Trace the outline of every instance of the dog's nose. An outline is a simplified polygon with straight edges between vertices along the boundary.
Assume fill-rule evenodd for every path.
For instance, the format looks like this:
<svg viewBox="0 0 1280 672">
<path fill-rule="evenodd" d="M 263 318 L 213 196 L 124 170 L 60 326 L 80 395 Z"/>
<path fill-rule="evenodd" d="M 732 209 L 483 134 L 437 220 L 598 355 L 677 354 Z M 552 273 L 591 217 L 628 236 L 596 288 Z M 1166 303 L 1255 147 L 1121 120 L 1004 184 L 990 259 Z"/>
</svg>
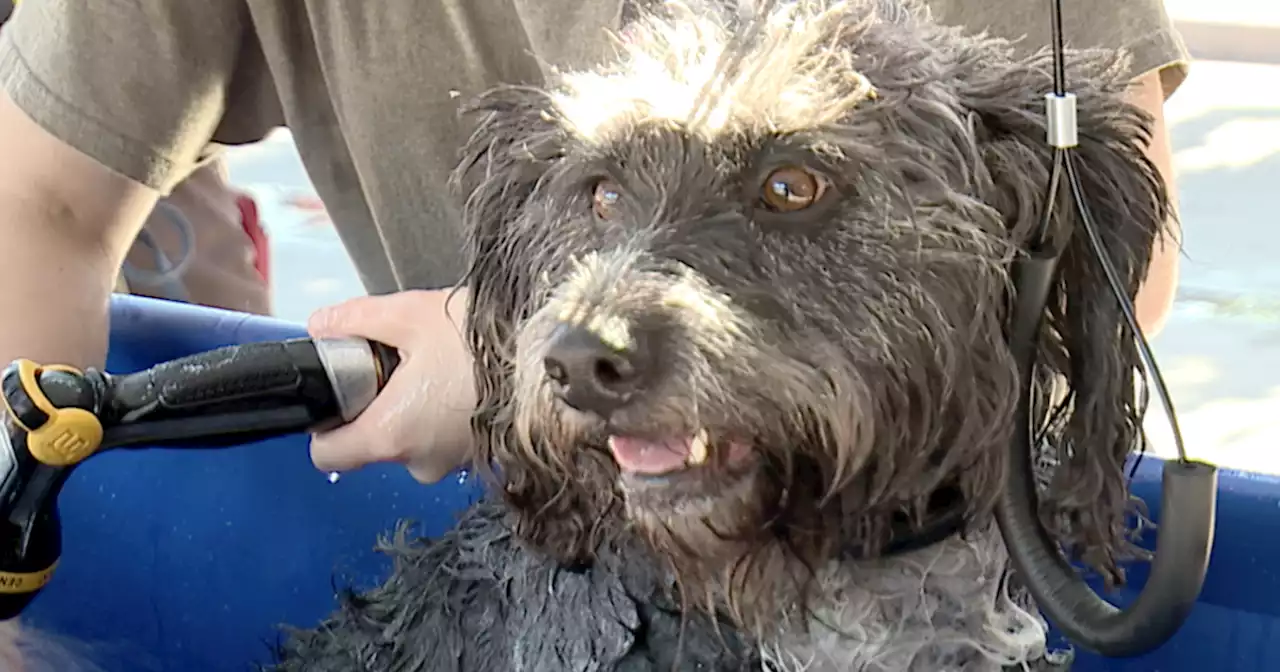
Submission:
<svg viewBox="0 0 1280 672">
<path fill-rule="evenodd" d="M 560 399 L 573 408 L 606 417 L 628 402 L 651 371 L 653 363 L 646 343 L 635 340 L 626 348 L 612 347 L 593 331 L 580 326 L 561 325 L 553 335 L 543 362 L 546 374 L 553 384 Z"/>
</svg>

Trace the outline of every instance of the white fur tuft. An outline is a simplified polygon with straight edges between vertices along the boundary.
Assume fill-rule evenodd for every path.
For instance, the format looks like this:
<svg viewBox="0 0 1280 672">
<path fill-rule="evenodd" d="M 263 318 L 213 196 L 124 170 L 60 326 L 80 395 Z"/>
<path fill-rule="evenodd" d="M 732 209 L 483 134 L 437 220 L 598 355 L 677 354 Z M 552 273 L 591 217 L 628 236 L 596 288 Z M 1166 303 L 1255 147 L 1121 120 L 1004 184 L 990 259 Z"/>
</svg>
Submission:
<svg viewBox="0 0 1280 672">
<path fill-rule="evenodd" d="M 668 15 L 650 15 L 633 23 L 618 40 L 621 54 L 614 67 L 603 70 L 562 74 L 560 89 L 554 97 L 559 114 L 571 129 L 589 142 L 600 143 L 636 122 L 658 120 L 680 125 L 688 132 L 711 138 L 724 133 L 746 130 L 783 133 L 837 121 L 858 104 L 875 95 L 871 83 L 854 68 L 849 50 L 828 48 L 827 43 L 839 40 L 866 21 L 848 25 L 850 14 L 847 2 L 783 2 L 759 23 L 743 21 L 742 30 L 760 30 L 760 37 L 744 49 L 735 37 L 733 22 L 705 14 L 713 9 L 699 6 L 697 11 L 689 5 L 675 0 L 665 3 Z M 737 59 L 737 67 L 725 68 L 729 59 Z"/>
<path fill-rule="evenodd" d="M 998 672 L 1007 667 L 1028 664 L 1045 656 L 1047 624 L 1025 599 L 1013 595 L 1006 576 L 1007 553 L 995 525 L 964 537 L 958 535 L 920 550 L 880 560 L 843 564 L 825 571 L 818 593 L 826 596 L 805 634 L 783 634 L 761 652 L 770 670 L 778 672 L 844 672 L 852 669 L 867 672 Z"/>
</svg>

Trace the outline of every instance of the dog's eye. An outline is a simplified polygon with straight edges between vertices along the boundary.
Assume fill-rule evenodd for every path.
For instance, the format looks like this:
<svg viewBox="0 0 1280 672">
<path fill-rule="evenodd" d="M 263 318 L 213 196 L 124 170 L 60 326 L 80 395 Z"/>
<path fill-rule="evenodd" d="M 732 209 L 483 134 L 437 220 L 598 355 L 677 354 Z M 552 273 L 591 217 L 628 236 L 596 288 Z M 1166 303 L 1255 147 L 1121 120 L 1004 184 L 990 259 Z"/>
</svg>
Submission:
<svg viewBox="0 0 1280 672">
<path fill-rule="evenodd" d="M 608 179 L 601 179 L 594 187 L 592 208 L 597 217 L 607 220 L 612 218 L 616 205 L 620 199 L 620 189 L 615 181 Z"/>
<path fill-rule="evenodd" d="M 788 166 L 772 171 L 762 185 L 761 203 L 764 207 L 775 212 L 794 212 L 808 208 L 818 201 L 826 191 L 828 183 L 824 177 L 806 169 L 794 166 Z"/>
</svg>

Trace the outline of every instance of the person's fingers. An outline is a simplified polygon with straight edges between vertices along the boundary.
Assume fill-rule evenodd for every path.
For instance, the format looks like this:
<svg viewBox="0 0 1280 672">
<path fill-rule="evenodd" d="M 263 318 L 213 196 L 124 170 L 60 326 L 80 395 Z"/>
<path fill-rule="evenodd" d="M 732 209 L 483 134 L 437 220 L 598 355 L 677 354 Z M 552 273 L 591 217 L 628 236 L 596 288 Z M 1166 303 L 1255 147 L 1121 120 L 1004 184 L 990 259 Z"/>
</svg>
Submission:
<svg viewBox="0 0 1280 672">
<path fill-rule="evenodd" d="M 329 472 L 339 472 L 352 471 L 361 467 L 369 462 L 359 455 L 342 451 L 342 437 L 334 437 L 332 432 L 311 435 L 310 454 L 313 465 L 320 471 Z"/>
<path fill-rule="evenodd" d="M 336 337 L 357 336 L 377 341 L 399 348 L 403 348 L 420 337 L 420 324 L 426 310 L 444 310 L 444 301 L 427 291 L 411 290 L 385 295 L 363 296 L 316 310 L 308 320 L 308 331 L 312 337 Z"/>
<path fill-rule="evenodd" d="M 414 371 L 404 367 L 393 373 L 386 386 L 362 413 L 353 422 L 313 435 L 311 450 L 313 461 L 319 469 L 327 471 L 355 469 L 368 463 L 382 461 L 401 462 L 407 459 L 409 448 L 402 439 L 400 428 L 405 424 L 403 396 L 414 380 Z"/>
<path fill-rule="evenodd" d="M 455 464 L 447 465 L 440 461 L 433 461 L 428 463 L 418 462 L 411 462 L 405 465 L 407 472 L 417 481 L 424 484 L 433 484 L 438 482 L 461 465 L 461 459 Z"/>
<path fill-rule="evenodd" d="M 386 343 L 401 350 L 402 362 L 372 403 L 351 423 L 312 436 L 311 460 L 322 471 L 348 471 L 375 462 L 394 462 L 406 466 L 418 481 L 435 482 L 455 468 L 463 457 L 469 441 L 456 438 L 455 420 L 463 427 L 466 420 L 453 408 L 465 390 L 472 399 L 470 375 L 456 381 L 451 360 L 465 359 L 465 350 L 460 340 L 432 341 L 441 336 L 436 330 L 453 307 L 456 314 L 465 302 L 447 306 L 449 293 L 436 291 L 407 291 L 389 295 L 360 297 L 315 312 L 307 324 L 312 337 L 358 336 Z M 464 383 L 466 390 L 453 389 Z"/>
<path fill-rule="evenodd" d="M 416 366 L 395 371 L 386 386 L 363 413 L 351 423 L 312 436 L 311 458 L 317 468 L 324 471 L 342 471 L 355 469 L 374 462 L 392 462 L 406 464 L 413 458 L 419 473 L 437 479 L 452 468 L 452 463 L 443 469 L 437 464 L 457 459 L 451 455 L 417 455 L 430 437 L 431 427 L 419 427 L 418 418 L 430 418 L 438 414 L 428 412 L 429 406 L 440 401 L 432 398 L 431 388 L 435 387 Z"/>
</svg>

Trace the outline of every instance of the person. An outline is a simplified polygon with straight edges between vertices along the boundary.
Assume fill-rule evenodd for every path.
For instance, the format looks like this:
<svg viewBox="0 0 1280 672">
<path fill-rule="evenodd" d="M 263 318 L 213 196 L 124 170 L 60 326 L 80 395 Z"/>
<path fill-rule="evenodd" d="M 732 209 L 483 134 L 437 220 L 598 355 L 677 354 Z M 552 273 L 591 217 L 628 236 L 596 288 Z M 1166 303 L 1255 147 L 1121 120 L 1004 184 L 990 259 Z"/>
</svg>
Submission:
<svg viewBox="0 0 1280 672">
<path fill-rule="evenodd" d="M 256 201 L 249 195 L 231 187 L 226 163 L 221 155 L 213 155 L 176 186 L 173 193 L 161 199 L 148 217 L 133 244 L 117 277 L 113 291 L 174 300 L 262 315 L 271 314 L 271 301 L 268 271 L 269 259 L 265 232 L 259 220 Z M 0 0 L 0 28 L 6 21 L 20 0 Z"/>
<path fill-rule="evenodd" d="M 160 199 L 147 218 L 127 254 L 115 288 L 116 292 L 166 299 L 262 315 L 271 315 L 273 310 L 269 271 L 269 254 L 266 233 L 259 219 L 257 201 L 250 195 L 232 187 L 225 158 L 219 153 L 211 156 L 177 185 L 170 194 Z"/>
<path fill-rule="evenodd" d="M 25 290 L 0 293 L 0 361 L 21 357 L 83 365 L 101 363 L 106 346 L 107 298 L 126 251 L 158 197 L 190 175 L 211 146 L 254 143 L 278 125 L 290 127 L 302 159 L 336 225 L 370 295 L 317 311 L 307 325 L 313 335 L 358 335 L 399 347 L 404 363 L 366 413 L 349 425 L 314 437 L 311 457 L 320 470 L 350 470 L 375 461 L 402 462 L 419 481 L 434 482 L 464 462 L 470 438 L 469 416 L 475 396 L 460 328 L 466 291 L 449 292 L 461 276 L 459 214 L 446 183 L 465 129 L 457 111 L 461 102 L 497 83 L 541 84 L 549 67 L 585 65 L 607 53 L 606 28 L 616 28 L 634 8 L 628 0 L 390 1 L 373 3 L 158 0 L 112 3 L 42 0 L 21 4 L 0 38 L 0 140 L 6 156 L 0 167 L 0 249 L 23 250 L 0 265 L 0 285 Z M 1174 179 L 1162 106 L 1187 75 L 1189 57 L 1160 0 L 1063 0 L 1065 32 L 1071 47 L 1124 47 L 1131 52 L 1132 99 L 1157 120 L 1150 155 L 1171 185 Z M 1049 44 L 1050 3 L 1024 0 L 929 0 L 939 20 L 1016 39 L 1024 50 Z M 1179 230 L 1172 220 L 1137 305 L 1147 335 L 1157 333 L 1169 311 L 1177 278 Z"/>
</svg>

